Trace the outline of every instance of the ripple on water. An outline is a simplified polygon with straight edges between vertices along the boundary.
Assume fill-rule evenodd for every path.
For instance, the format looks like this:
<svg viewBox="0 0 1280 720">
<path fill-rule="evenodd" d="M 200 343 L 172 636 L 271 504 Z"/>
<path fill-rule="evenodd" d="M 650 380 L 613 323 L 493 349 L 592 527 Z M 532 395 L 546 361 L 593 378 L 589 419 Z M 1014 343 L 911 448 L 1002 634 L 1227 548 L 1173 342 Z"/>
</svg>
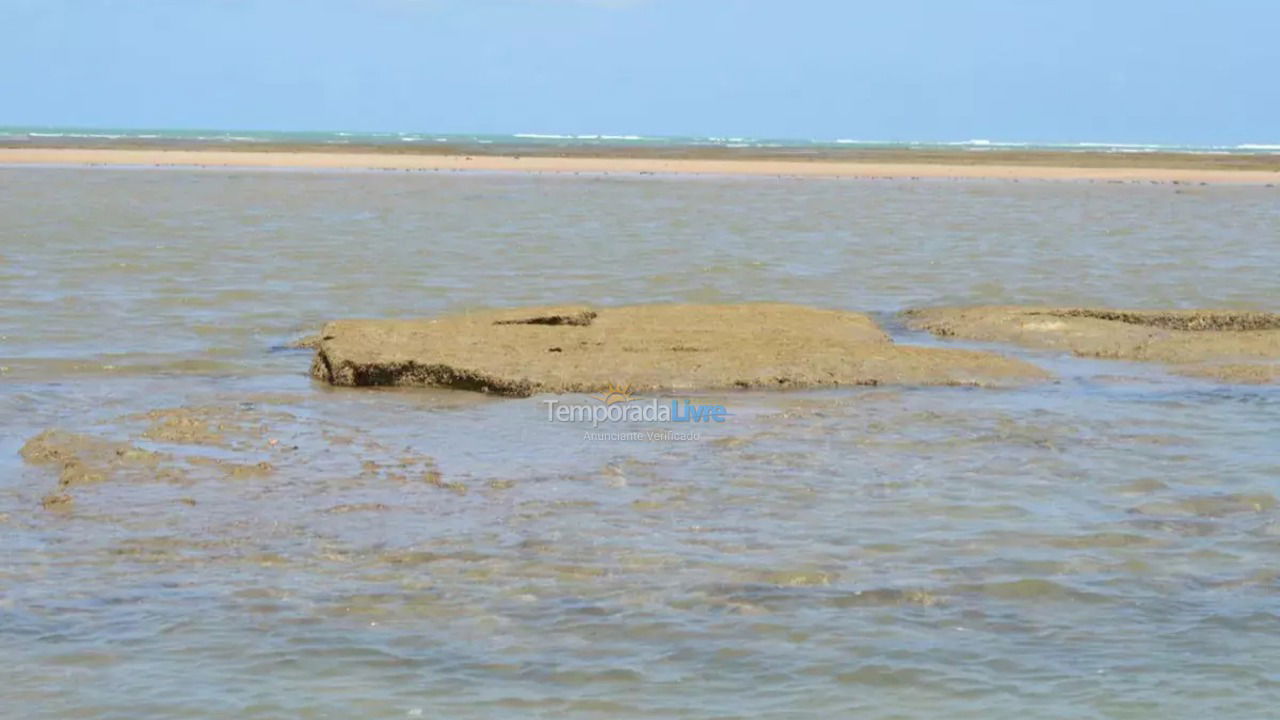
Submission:
<svg viewBox="0 0 1280 720">
<path fill-rule="evenodd" d="M 0 652 L 8 669 L 0 700 L 38 716 L 223 717 L 492 717 L 512 714 L 593 717 L 1013 717 L 1032 707 L 1051 717 L 1266 717 L 1280 695 L 1272 670 L 1280 651 L 1276 595 L 1278 419 L 1275 388 L 1230 386 L 1131 365 L 1024 352 L 1061 381 L 1023 390 L 868 388 L 814 393 L 725 395 L 734 420 L 691 443 L 587 443 L 579 428 L 546 423 L 540 403 L 437 391 L 342 391 L 311 384 L 306 350 L 274 351 L 341 315 L 405 316 L 525 303 L 772 299 L 892 313 L 905 307 L 987 301 L 1070 305 L 1258 307 L 1274 290 L 1274 192 L 1217 188 L 1191 200 L 1158 187 L 1023 184 L 683 181 L 241 173 L 27 171 L 0 196 L 0 291 L 12 299 L 0 327 L 0 526 L 8 555 L 0 567 Z M 46 463 L 21 460 L 22 445 L 50 428 L 78 439 Z M 94 477 L 65 487 L 75 501 L 52 513 L 39 503 L 58 488 L 70 459 Z M 1151 273 L 1151 247 L 1176 260 Z M 131 200 L 148 197 L 146 218 Z"/>
</svg>

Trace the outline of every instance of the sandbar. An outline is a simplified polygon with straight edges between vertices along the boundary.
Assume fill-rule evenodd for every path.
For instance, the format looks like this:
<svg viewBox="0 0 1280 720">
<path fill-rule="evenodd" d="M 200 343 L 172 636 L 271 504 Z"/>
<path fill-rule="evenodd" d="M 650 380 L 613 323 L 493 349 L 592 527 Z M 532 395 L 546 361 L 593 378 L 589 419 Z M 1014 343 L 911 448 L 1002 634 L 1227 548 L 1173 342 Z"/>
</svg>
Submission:
<svg viewBox="0 0 1280 720">
<path fill-rule="evenodd" d="M 451 172 L 519 172 L 553 174 L 693 175 L 764 176 L 791 178 L 964 179 L 1174 183 L 1197 184 L 1280 184 L 1280 156 L 1254 155 L 1133 154 L 1070 152 L 915 152 L 898 150 L 827 152 L 804 155 L 776 152 L 689 150 L 682 152 L 650 152 L 572 148 L 554 153 L 544 150 L 445 148 L 438 152 L 408 152 L 376 147 L 289 146 L 214 148 L 196 146 L 56 147 L 12 145 L 0 148 L 0 165 L 245 168 Z"/>
</svg>

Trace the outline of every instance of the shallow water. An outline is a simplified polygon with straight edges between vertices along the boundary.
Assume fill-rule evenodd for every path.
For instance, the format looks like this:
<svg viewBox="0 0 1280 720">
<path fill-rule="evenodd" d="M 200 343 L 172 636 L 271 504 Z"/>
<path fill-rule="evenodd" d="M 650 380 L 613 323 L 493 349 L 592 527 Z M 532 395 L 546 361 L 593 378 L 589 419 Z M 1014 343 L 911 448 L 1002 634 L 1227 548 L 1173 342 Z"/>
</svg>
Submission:
<svg viewBox="0 0 1280 720">
<path fill-rule="evenodd" d="M 1018 390 L 872 388 L 789 394 L 716 395 L 735 415 L 691 441 L 586 441 L 583 427 L 548 422 L 540 399 L 509 400 L 443 391 L 351 391 L 316 386 L 307 376 L 309 353 L 284 347 L 331 317 L 424 314 L 527 303 L 781 300 L 877 312 L 902 342 L 940 343 L 893 326 L 892 313 L 914 305 L 998 302 L 1276 309 L 1280 192 L 1272 188 L 1146 185 L 0 168 L 0 495 L 0 660 L 7 669 L 0 704 L 29 717 L 815 717 L 1267 717 L 1280 699 L 1280 487 L 1280 390 L 1175 378 L 1159 368 L 1002 348 L 1053 370 L 1058 381 Z M 43 509 L 58 472 L 17 456 L 25 441 L 50 427 L 165 454 L 73 490 L 71 505 Z"/>
</svg>

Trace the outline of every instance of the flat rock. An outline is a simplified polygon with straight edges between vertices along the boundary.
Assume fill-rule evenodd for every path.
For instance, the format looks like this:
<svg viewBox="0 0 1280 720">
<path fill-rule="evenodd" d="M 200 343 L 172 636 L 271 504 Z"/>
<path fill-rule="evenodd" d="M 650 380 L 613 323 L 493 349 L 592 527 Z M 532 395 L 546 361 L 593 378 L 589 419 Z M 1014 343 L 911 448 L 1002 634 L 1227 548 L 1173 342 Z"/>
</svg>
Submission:
<svg viewBox="0 0 1280 720">
<path fill-rule="evenodd" d="M 1174 371 L 1182 375 L 1205 378 L 1224 382 L 1242 384 L 1266 384 L 1280 382 L 1280 362 L 1274 363 L 1219 363 L 1197 364 L 1173 367 Z"/>
<path fill-rule="evenodd" d="M 780 304 L 699 305 L 668 304 L 605 308 L 563 306 L 481 312 L 430 319 L 401 320 L 379 319 L 334 321 L 324 327 L 312 366 L 314 377 L 339 386 L 435 386 L 525 397 L 536 393 L 601 392 L 618 385 L 642 392 L 705 389 L 758 388 L 799 388 L 886 384 L 933 385 L 987 385 L 1016 383 L 1045 378 L 1048 373 L 1026 362 L 987 352 L 897 345 L 865 314 Z"/>
<path fill-rule="evenodd" d="M 1215 310 L 1129 310 L 1019 306 L 977 306 L 971 307 L 916 309 L 904 313 L 908 326 L 941 336 L 981 341 L 1008 342 L 1028 347 L 1061 350 L 1081 356 L 1145 361 L 1170 365 L 1175 372 L 1233 382 L 1274 382 L 1280 379 L 1280 313 Z"/>
</svg>

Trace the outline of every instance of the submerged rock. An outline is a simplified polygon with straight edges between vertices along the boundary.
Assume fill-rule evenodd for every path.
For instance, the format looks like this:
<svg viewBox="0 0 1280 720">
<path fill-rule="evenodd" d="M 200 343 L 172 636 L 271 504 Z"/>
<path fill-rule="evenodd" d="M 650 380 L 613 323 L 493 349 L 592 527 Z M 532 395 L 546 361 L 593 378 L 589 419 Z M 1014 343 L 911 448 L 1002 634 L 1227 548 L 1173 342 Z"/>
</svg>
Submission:
<svg viewBox="0 0 1280 720">
<path fill-rule="evenodd" d="M 58 485 L 59 492 L 78 486 L 96 483 L 112 478 L 150 478 L 157 475 L 159 466 L 172 458 L 164 454 L 150 451 L 125 443 L 115 442 L 98 437 L 50 429 L 30 438 L 20 450 L 20 455 L 30 464 L 56 466 L 60 471 Z"/>
<path fill-rule="evenodd" d="M 904 314 L 910 328 L 929 331 L 940 336 L 982 341 L 1009 342 L 1029 347 L 1067 351 L 1080 356 L 1148 361 L 1171 365 L 1176 372 L 1235 382 L 1273 382 L 1280 379 L 1280 313 L 1211 310 L 1128 310 L 1003 306 L 913 309 Z"/>
<path fill-rule="evenodd" d="M 283 348 L 292 350 L 315 349 L 320 345 L 320 335 L 308 335 L 285 344 Z"/>
<path fill-rule="evenodd" d="M 339 320 L 324 327 L 311 371 L 314 377 L 339 386 L 431 386 L 470 390 L 510 396 L 528 396 L 536 393 L 603 392 L 619 386 L 638 391 L 750 388 L 800 388 L 875 384 L 986 385 L 1046 378 L 1046 372 L 1025 362 L 992 353 L 958 349 L 898 346 L 865 314 L 782 304 L 744 304 L 740 305 L 650 305 L 597 309 L 575 306 L 492 311 L 420 320 Z"/>
</svg>

